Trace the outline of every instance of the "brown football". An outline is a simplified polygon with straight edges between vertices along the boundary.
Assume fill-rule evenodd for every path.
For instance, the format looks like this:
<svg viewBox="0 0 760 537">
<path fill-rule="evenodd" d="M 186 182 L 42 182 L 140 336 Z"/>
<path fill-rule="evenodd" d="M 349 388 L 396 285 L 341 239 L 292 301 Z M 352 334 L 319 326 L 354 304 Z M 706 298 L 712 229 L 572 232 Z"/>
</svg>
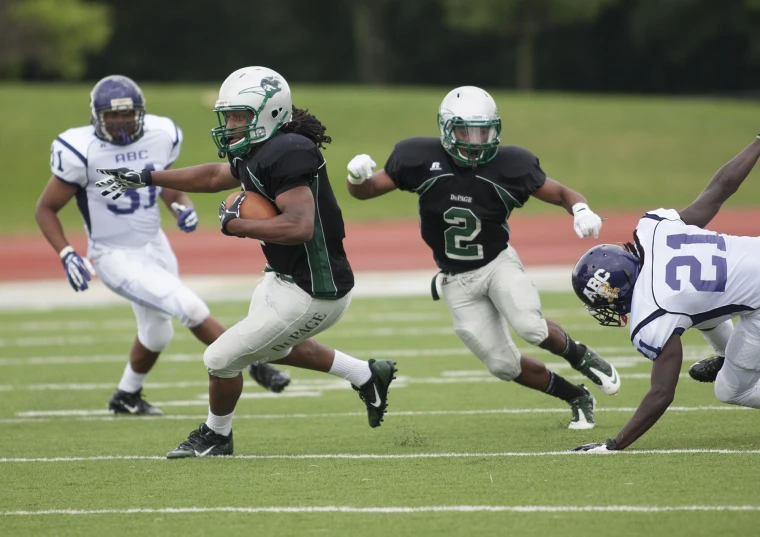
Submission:
<svg viewBox="0 0 760 537">
<path fill-rule="evenodd" d="M 251 191 L 245 193 L 245 197 L 240 207 L 240 217 L 244 219 L 264 219 L 272 217 L 278 214 L 274 205 L 266 198 Z M 226 200 L 225 206 L 230 207 L 240 193 L 239 191 L 229 195 Z"/>
</svg>

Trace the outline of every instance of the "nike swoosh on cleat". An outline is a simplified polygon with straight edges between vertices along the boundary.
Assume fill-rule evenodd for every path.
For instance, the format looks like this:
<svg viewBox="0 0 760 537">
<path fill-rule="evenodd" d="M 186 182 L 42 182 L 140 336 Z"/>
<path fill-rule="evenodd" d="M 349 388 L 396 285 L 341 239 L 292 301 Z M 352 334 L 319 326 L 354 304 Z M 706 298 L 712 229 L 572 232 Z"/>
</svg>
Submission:
<svg viewBox="0 0 760 537">
<path fill-rule="evenodd" d="M 595 374 L 598 378 L 603 379 L 608 379 L 613 385 L 618 384 L 619 378 L 615 370 L 613 368 L 613 372 L 612 376 L 607 375 L 600 371 L 594 368 L 589 368 L 589 370 Z"/>
<path fill-rule="evenodd" d="M 123 402 L 120 402 L 123 407 L 127 409 L 130 413 L 135 414 L 138 412 L 139 408 L 138 406 L 131 406 Z"/>
<path fill-rule="evenodd" d="M 373 384 L 373 385 L 375 392 L 376 401 L 370 404 L 378 409 L 381 405 L 381 398 L 380 398 L 378 389 L 376 384 Z"/>
<path fill-rule="evenodd" d="M 209 452 L 213 450 L 215 446 L 211 446 L 206 450 L 202 452 L 198 452 L 197 450 L 194 450 L 195 456 L 198 457 L 202 457 L 206 456 Z"/>
</svg>

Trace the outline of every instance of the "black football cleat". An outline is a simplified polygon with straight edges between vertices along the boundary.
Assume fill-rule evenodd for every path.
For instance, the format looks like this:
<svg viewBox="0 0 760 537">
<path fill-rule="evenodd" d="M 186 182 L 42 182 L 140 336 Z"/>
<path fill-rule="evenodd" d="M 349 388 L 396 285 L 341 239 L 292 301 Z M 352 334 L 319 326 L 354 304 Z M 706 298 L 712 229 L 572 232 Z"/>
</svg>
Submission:
<svg viewBox="0 0 760 537">
<path fill-rule="evenodd" d="M 371 358 L 368 363 L 372 375 L 368 381 L 360 387 L 352 385 L 352 388 L 358 392 L 360 398 L 365 404 L 367 410 L 369 426 L 373 428 L 380 426 L 387 408 L 388 402 L 388 390 L 391 383 L 396 377 L 394 375 L 397 371 L 395 362 L 391 360 L 383 360 L 377 361 Z"/>
<path fill-rule="evenodd" d="M 175 449 L 167 453 L 166 457 L 170 459 L 232 455 L 234 450 L 232 431 L 227 437 L 216 433 L 212 430 L 203 422 L 199 428 L 191 432 L 187 439 L 183 442 Z"/>
<path fill-rule="evenodd" d="M 712 383 L 716 380 L 716 378 L 724 363 L 725 357 L 719 356 L 714 356 L 698 361 L 689 368 L 688 372 L 691 378 L 699 382 Z"/>
<path fill-rule="evenodd" d="M 109 402 L 108 407 L 109 412 L 116 414 L 143 415 L 154 416 L 163 415 L 163 413 L 159 408 L 155 407 L 146 401 L 142 396 L 142 388 L 134 393 L 123 391 L 117 389 L 112 396 Z"/>
<path fill-rule="evenodd" d="M 279 370 L 266 363 L 252 363 L 246 368 L 250 375 L 260 386 L 274 393 L 280 393 L 290 384 L 291 380 L 290 376 L 287 372 Z"/>
</svg>

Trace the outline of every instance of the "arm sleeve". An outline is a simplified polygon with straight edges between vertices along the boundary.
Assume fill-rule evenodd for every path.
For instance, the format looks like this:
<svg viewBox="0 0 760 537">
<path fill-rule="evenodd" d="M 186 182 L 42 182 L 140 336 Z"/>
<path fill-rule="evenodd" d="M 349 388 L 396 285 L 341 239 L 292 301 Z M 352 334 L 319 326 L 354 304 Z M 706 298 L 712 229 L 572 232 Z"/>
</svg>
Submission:
<svg viewBox="0 0 760 537">
<path fill-rule="evenodd" d="M 53 142 L 51 148 L 51 152 L 50 165 L 52 173 L 61 180 L 66 183 L 84 188 L 88 185 L 87 170 L 87 161 L 85 155 L 72 143 L 59 135 Z"/>
<path fill-rule="evenodd" d="M 421 145 L 427 140 L 423 139 L 416 139 L 412 138 L 400 142 L 395 146 L 384 167 L 385 172 L 393 181 L 400 190 L 407 191 L 415 191 L 420 187 L 426 176 L 424 168 L 425 157 L 427 153 Z"/>
</svg>

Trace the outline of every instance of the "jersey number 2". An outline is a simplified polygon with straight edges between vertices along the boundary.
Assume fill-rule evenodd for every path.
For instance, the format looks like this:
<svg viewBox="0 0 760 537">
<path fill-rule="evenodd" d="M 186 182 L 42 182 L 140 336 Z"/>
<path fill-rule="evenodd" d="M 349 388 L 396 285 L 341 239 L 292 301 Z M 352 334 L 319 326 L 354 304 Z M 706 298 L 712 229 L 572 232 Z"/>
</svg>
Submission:
<svg viewBox="0 0 760 537">
<path fill-rule="evenodd" d="M 727 281 L 727 262 L 725 257 L 713 255 L 711 261 L 716 270 L 716 276 L 714 280 L 705 280 L 701 278 L 702 264 L 697 257 L 690 255 L 672 257 L 666 266 L 666 284 L 675 291 L 680 291 L 681 283 L 677 276 L 677 268 L 684 266 L 689 267 L 689 281 L 696 290 L 702 292 L 724 292 Z M 701 244 L 725 252 L 726 248 L 725 239 L 718 235 L 699 235 L 678 234 L 667 236 L 667 247 L 678 250 L 685 244 Z"/>
<path fill-rule="evenodd" d="M 445 251 L 447 256 L 452 259 L 463 260 L 475 260 L 484 259 L 483 246 L 479 244 L 468 244 L 476 238 L 481 231 L 481 222 L 470 209 L 458 207 L 452 207 L 443 214 L 444 221 L 452 225 L 445 230 Z"/>
</svg>

